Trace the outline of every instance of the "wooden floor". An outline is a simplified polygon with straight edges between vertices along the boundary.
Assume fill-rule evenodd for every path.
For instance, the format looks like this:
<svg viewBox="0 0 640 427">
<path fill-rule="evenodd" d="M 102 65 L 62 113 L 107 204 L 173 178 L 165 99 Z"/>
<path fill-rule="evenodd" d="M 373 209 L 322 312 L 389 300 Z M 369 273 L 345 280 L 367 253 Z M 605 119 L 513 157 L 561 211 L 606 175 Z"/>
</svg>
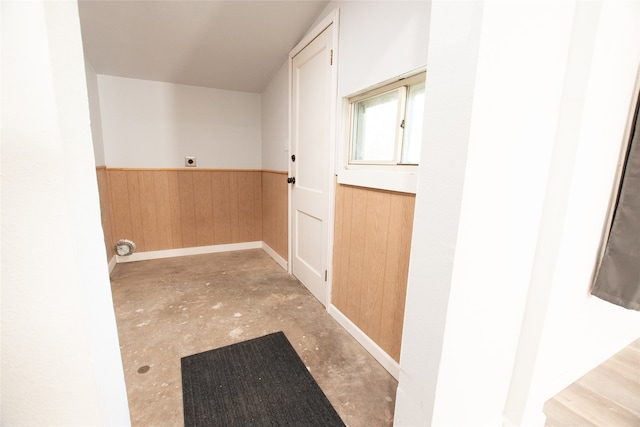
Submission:
<svg viewBox="0 0 640 427">
<path fill-rule="evenodd" d="M 551 427 L 577 426 L 584 427 L 592 426 L 613 427 L 622 427 L 627 426 L 640 427 L 640 339 L 636 341 L 565 389 L 545 404 L 544 411 L 547 417 L 546 426 Z"/>
</svg>

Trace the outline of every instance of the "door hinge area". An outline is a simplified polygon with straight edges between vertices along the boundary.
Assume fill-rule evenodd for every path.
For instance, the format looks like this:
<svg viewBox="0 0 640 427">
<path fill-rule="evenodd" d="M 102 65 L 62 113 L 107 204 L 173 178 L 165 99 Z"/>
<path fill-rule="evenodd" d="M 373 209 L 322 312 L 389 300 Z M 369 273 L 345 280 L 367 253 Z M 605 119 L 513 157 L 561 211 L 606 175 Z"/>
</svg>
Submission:
<svg viewBox="0 0 640 427">
<path fill-rule="evenodd" d="M 331 50 L 330 53 L 330 65 L 334 64 L 333 63 L 333 50 Z"/>
<path fill-rule="evenodd" d="M 325 271 L 325 278 L 324 279 L 326 283 L 328 275 L 327 270 L 325 270 Z"/>
</svg>

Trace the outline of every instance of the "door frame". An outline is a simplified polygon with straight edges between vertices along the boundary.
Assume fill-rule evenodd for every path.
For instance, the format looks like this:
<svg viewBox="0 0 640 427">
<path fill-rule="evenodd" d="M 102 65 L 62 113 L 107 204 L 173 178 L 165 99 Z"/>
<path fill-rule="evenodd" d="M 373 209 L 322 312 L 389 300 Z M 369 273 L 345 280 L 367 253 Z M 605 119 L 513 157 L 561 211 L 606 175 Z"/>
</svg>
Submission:
<svg viewBox="0 0 640 427">
<path fill-rule="evenodd" d="M 333 54 L 332 58 L 330 106 L 329 151 L 328 192 L 329 204 L 327 214 L 327 258 L 326 303 L 325 307 L 327 311 L 331 304 L 332 273 L 335 212 L 335 190 L 336 182 L 335 178 L 336 150 L 337 139 L 336 130 L 337 123 L 336 119 L 337 107 L 338 57 L 339 23 L 339 8 L 336 8 L 325 17 L 311 30 L 301 40 L 289 53 L 288 62 L 288 121 L 289 139 L 288 137 L 287 170 L 290 177 L 292 172 L 292 165 L 289 157 L 292 150 L 293 123 L 292 118 L 293 93 L 292 89 L 293 81 L 293 58 L 299 53 L 326 29 L 333 24 L 332 29 L 332 46 Z M 293 275 L 293 251 L 292 186 L 288 185 L 288 272 Z"/>
</svg>

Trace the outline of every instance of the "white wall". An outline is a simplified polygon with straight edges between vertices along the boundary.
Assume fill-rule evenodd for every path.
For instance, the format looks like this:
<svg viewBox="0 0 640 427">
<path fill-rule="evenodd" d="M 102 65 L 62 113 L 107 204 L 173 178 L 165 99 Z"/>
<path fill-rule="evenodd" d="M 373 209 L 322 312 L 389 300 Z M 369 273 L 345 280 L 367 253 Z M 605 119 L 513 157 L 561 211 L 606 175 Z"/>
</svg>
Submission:
<svg viewBox="0 0 640 427">
<path fill-rule="evenodd" d="M 2 324 L 0 425 L 83 425 L 129 425 L 129 414 L 100 221 L 99 203 L 90 128 L 87 93 L 77 6 L 77 2 L 1 2 L 2 9 L 2 281 L 1 320 Z"/>
<path fill-rule="evenodd" d="M 288 119 L 289 109 L 289 91 L 288 86 L 289 82 L 288 65 L 286 61 L 261 93 L 262 128 L 262 168 L 268 170 L 288 171 L 289 129 L 289 123 Z"/>
<path fill-rule="evenodd" d="M 85 56 L 85 67 L 87 87 L 89 102 L 91 126 L 91 130 L 93 142 L 95 162 L 95 166 L 106 166 L 104 150 L 104 144 L 102 134 L 102 127 L 100 109 L 100 101 L 97 75 L 92 65 Z"/>
<path fill-rule="evenodd" d="M 426 65 L 429 3 L 425 1 L 333 1 L 320 13 L 310 30 L 332 11 L 336 8 L 340 9 L 340 20 L 338 54 L 336 60 L 338 67 L 337 139 L 341 137 L 340 124 L 342 108 L 342 98 L 353 93 Z M 262 94 L 262 147 L 263 151 L 262 164 L 263 169 L 288 170 L 288 63 L 285 63 L 264 90 Z"/>
<path fill-rule="evenodd" d="M 175 168 L 184 167 L 184 156 L 197 156 L 197 166 L 201 168 L 261 169 L 261 102 L 259 94 L 207 88 L 110 76 L 98 75 L 100 104 L 106 165 L 110 167 Z"/>
<path fill-rule="evenodd" d="M 387 80 L 409 72 L 426 64 L 427 52 L 429 3 L 425 1 L 332 1 L 319 16 L 318 22 L 332 10 L 340 8 L 339 44 L 337 61 L 338 65 L 338 99 L 344 97 Z M 340 102 L 339 111 L 343 107 Z"/>
<path fill-rule="evenodd" d="M 638 313 L 628 312 L 587 295 L 596 255 L 639 61 L 638 5 L 605 3 L 585 2 L 432 2 L 424 139 L 418 187 L 395 423 L 399 426 L 436 425 L 458 426 L 543 425 L 542 405 L 551 391 L 561 388 L 640 335 Z"/>
<path fill-rule="evenodd" d="M 415 193 L 416 173 L 415 169 L 407 168 L 403 170 L 388 171 L 363 169 L 357 170 L 346 168 L 347 143 L 342 123 L 348 115 L 346 111 L 346 99 L 354 94 L 389 81 L 396 80 L 401 76 L 424 69 L 426 64 L 429 20 L 429 1 L 332 1 L 319 16 L 317 23 L 335 9 L 339 9 L 339 32 L 337 53 L 334 64 L 338 66 L 336 120 L 336 134 L 335 169 L 339 183 L 395 191 Z"/>
<path fill-rule="evenodd" d="M 548 191 L 548 203 L 553 209 L 546 210 L 541 225 L 554 231 L 538 250 L 534 272 L 545 271 L 540 279 L 550 283 L 548 314 L 541 328 L 543 335 L 540 346 L 540 359 L 536 367 L 537 374 L 532 389 L 543 400 L 555 394 L 640 335 L 640 313 L 605 302 L 589 295 L 593 271 L 607 214 L 622 143 L 626 139 L 625 128 L 632 118 L 640 60 L 640 3 L 633 2 L 625 4 L 616 2 L 579 3 L 576 8 L 575 27 L 581 32 L 574 36 L 575 42 L 570 52 L 565 88 L 580 84 L 582 90 L 577 93 L 567 92 L 565 97 L 571 111 L 561 116 L 562 138 L 569 143 L 556 142 Z M 551 264 L 541 251 L 555 253 L 556 259 Z M 562 191 L 563 202 L 554 201 L 557 191 Z M 532 281 L 532 288 L 540 289 L 540 282 Z M 580 56 L 587 56 L 587 64 L 580 63 Z"/>
<path fill-rule="evenodd" d="M 439 376 L 445 357 L 445 337 L 447 333 L 448 313 L 453 284 L 456 251 L 463 199 L 463 190 L 470 140 L 483 10 L 482 2 L 433 2 L 431 8 L 430 41 L 428 52 L 424 140 L 421 155 L 421 168 L 418 178 L 414 224 L 402 346 L 394 425 L 403 426 L 444 425 L 434 423 L 437 398 L 447 403 L 451 402 L 451 390 L 439 397 Z M 463 368 L 470 355 L 480 354 L 483 348 L 469 346 L 462 354 L 448 354 L 449 363 Z M 459 409 L 462 416 L 474 416 L 465 406 L 467 393 L 462 390 Z M 474 325 L 484 319 L 474 311 L 475 317 L 467 316 L 469 331 L 478 332 Z M 478 402 L 485 403 L 486 396 L 495 391 L 490 389 L 477 394 Z M 469 392 L 477 393 L 474 376 L 468 379 Z M 477 289 L 489 288 L 479 275 L 477 281 Z M 480 418 L 468 425 L 483 425 Z M 474 375 L 478 372 L 476 363 L 472 363 Z M 455 384 L 455 379 L 449 379 L 446 385 Z M 477 255 L 482 256 L 486 252 L 483 247 Z M 447 425 L 458 425 L 452 418 Z"/>
</svg>

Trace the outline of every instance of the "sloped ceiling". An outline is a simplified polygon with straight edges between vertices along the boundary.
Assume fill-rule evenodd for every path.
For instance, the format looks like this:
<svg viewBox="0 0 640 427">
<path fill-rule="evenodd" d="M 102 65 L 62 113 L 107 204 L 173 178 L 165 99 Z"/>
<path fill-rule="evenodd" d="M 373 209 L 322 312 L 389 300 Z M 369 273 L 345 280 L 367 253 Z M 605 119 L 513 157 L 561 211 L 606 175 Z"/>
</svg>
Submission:
<svg viewBox="0 0 640 427">
<path fill-rule="evenodd" d="M 213 1 L 165 1 L 79 0 L 80 20 L 85 54 L 98 74 L 102 74 L 231 90 L 260 93 L 287 58 L 289 52 L 307 32 L 328 1 L 301 0 L 295 1 Z"/>
</svg>

